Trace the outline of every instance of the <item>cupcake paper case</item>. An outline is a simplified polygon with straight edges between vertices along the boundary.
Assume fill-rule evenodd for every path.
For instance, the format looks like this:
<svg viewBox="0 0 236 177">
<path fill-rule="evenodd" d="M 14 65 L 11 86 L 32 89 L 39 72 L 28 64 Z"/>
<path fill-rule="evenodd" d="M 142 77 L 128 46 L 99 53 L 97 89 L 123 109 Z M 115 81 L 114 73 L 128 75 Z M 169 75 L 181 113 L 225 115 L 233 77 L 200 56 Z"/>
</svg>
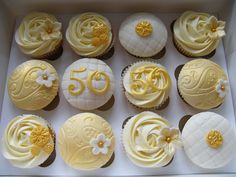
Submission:
<svg viewBox="0 0 236 177">
<path fill-rule="evenodd" d="M 60 130 L 58 141 L 60 153 L 64 161 L 71 167 L 75 169 L 82 170 L 94 170 L 100 168 L 106 164 L 110 159 L 114 153 L 115 143 L 115 138 L 113 134 L 112 129 L 108 122 L 107 122 L 101 117 L 92 113 L 80 113 L 68 119 L 64 124 Z"/>
<path fill-rule="evenodd" d="M 88 58 L 83 58 L 85 59 L 80 59 L 71 64 L 65 71 L 62 81 L 62 89 L 65 97 L 70 104 L 74 107 L 83 110 L 91 110 L 96 109 L 102 106 L 109 101 L 112 96 L 114 92 L 114 87 L 115 85 L 114 80 L 114 76 L 111 69 L 107 64 L 100 60 L 96 59 Z"/>
<path fill-rule="evenodd" d="M 207 110 L 213 108 L 215 108 L 223 103 L 229 89 L 229 83 L 226 75 L 222 68 L 217 64 L 209 60 L 205 59 L 196 59 L 186 63 L 182 68 L 179 74 L 177 84 L 180 95 L 188 104 L 195 108 L 203 110 Z"/>
<path fill-rule="evenodd" d="M 151 168 L 162 167 L 170 163 L 173 158 L 174 154 L 175 154 L 176 148 L 181 146 L 181 139 L 180 135 L 179 130 L 174 128 L 170 128 L 170 125 L 168 121 L 157 114 L 153 112 L 146 111 L 132 117 L 128 120 L 124 127 L 122 135 L 122 139 L 126 154 L 131 161 L 136 165 L 142 167 Z"/>
<path fill-rule="evenodd" d="M 88 12 L 89 13 L 84 13 L 76 16 L 71 19 L 68 27 L 66 33 L 66 38 L 72 48 L 78 55 L 86 57 L 97 57 L 102 55 L 106 53 L 112 48 L 113 44 L 113 36 L 110 22 L 107 18 L 101 15 L 96 13 Z"/>
<path fill-rule="evenodd" d="M 154 62 L 148 61 L 140 61 L 133 64 L 124 71 L 123 78 L 122 83 L 123 81 L 123 86 L 125 90 L 125 95 L 127 98 L 129 102 L 138 107 L 143 108 L 157 108 L 164 104 L 165 102 L 169 97 L 169 95 L 171 87 L 171 79 L 166 69 L 166 68 L 161 65 Z"/>
<path fill-rule="evenodd" d="M 232 126 L 231 126 L 229 121 L 220 115 L 212 112 L 203 112 L 195 115 L 190 118 L 185 125 L 182 132 L 182 138 L 184 149 L 187 155 L 192 162 L 197 165 L 203 168 L 213 169 L 222 167 L 229 163 L 233 157 L 233 153 L 235 153 L 236 145 L 236 135 Z"/>
<path fill-rule="evenodd" d="M 38 116 L 32 115 L 21 115 L 23 116 L 18 116 L 11 121 L 6 128 L 4 133 L 2 137 L 1 146 L 1 150 L 4 157 L 14 166 L 20 168 L 33 168 L 41 165 L 48 159 L 49 159 L 55 148 L 54 142 L 55 136 L 53 131 L 47 122 L 42 118 Z"/>
<path fill-rule="evenodd" d="M 151 57 L 157 54 L 165 47 L 167 40 L 168 35 L 167 32 L 166 28 L 162 21 L 154 15 L 153 14 L 145 13 L 139 13 L 129 16 L 121 25 L 119 31 L 119 39 L 121 44 L 128 52 L 129 53 L 135 56 L 144 58 Z"/>
<path fill-rule="evenodd" d="M 35 59 L 55 59 L 59 55 L 58 53 L 62 52 L 62 42 L 61 23 L 57 21 L 57 20 L 53 15 L 45 13 L 39 12 L 34 12 L 29 14 L 23 19 L 15 34 L 15 38 L 16 42 L 20 48 L 23 53 Z"/>
<path fill-rule="evenodd" d="M 174 24 L 173 30 L 174 34 L 173 38 L 176 45 L 179 50 L 182 53 L 187 56 L 194 57 L 201 57 L 205 56 L 209 54 L 215 50 L 219 44 L 220 40 L 225 34 L 224 28 L 225 26 L 225 22 L 217 20 L 218 19 L 214 16 L 209 15 L 211 14 L 189 11 L 187 11 L 181 15 L 176 21 Z"/>
<path fill-rule="evenodd" d="M 20 65 L 13 71 L 8 80 L 8 90 L 9 96 L 12 102 L 19 108 L 26 110 L 34 111 L 35 110 L 39 110 L 44 108 L 51 103 L 58 93 L 59 85 L 59 80 L 58 75 L 56 71 L 52 65 L 44 61 L 36 60 L 30 60 L 25 62 Z"/>
</svg>

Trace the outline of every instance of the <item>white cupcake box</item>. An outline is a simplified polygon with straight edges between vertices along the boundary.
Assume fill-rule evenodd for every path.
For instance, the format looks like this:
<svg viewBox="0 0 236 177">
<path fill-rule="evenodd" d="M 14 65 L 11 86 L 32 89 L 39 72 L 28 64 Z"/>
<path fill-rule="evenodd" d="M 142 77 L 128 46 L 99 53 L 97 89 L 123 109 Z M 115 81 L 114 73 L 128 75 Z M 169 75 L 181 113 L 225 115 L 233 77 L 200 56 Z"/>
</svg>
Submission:
<svg viewBox="0 0 236 177">
<path fill-rule="evenodd" d="M 55 14 L 62 23 L 64 37 L 67 26 L 71 17 L 76 14 L 88 11 L 93 11 L 101 13 L 110 20 L 114 33 L 117 38 L 119 28 L 123 20 L 134 12 L 152 12 L 163 21 L 168 31 L 168 37 L 165 56 L 157 62 L 166 67 L 172 79 L 173 85 L 170 95 L 170 102 L 167 108 L 161 111 L 154 111 L 168 119 L 172 126 L 177 127 L 180 118 L 186 115 L 193 115 L 200 111 L 191 108 L 182 101 L 178 95 L 175 82 L 174 71 L 177 66 L 187 62 L 189 59 L 178 52 L 173 45 L 170 28 L 171 22 L 177 18 L 180 14 L 186 10 L 195 10 L 214 13 L 221 19 L 227 21 L 226 31 L 227 35 L 220 44 L 212 60 L 221 65 L 228 74 L 231 88 L 223 104 L 217 109 L 209 110 L 219 114 L 226 118 L 235 129 L 235 116 L 236 102 L 235 98 L 236 94 L 236 79 L 235 75 L 236 57 L 236 34 L 234 29 L 236 28 L 236 2 L 227 0 L 209 0 L 205 1 L 201 0 L 195 0 L 188 2 L 185 0 L 173 1 L 139 0 L 133 1 L 121 0 L 117 1 L 93 0 L 53 0 L 49 1 L 45 0 L 34 0 L 36 1 L 24 0 L 19 1 L 11 0 L 2 0 L 0 3 L 0 37 L 1 41 L 0 46 L 0 96 L 1 106 L 0 137 L 2 136 L 4 129 L 10 120 L 18 115 L 27 114 L 35 114 L 47 119 L 58 134 L 60 128 L 68 118 L 83 111 L 81 111 L 71 106 L 65 99 L 61 88 L 59 92 L 60 98 L 60 102 L 57 108 L 51 111 L 37 111 L 35 112 L 18 110 L 10 101 L 7 91 L 6 83 L 7 77 L 13 71 L 16 66 L 29 59 L 20 50 L 13 39 L 14 33 L 23 16 L 32 11 L 39 10 Z M 24 175 L 34 175 L 91 176 L 132 176 L 139 175 L 143 176 L 154 175 L 182 175 L 198 177 L 202 174 L 212 174 L 219 175 L 232 173 L 234 177 L 236 173 L 236 156 L 234 156 L 231 162 L 222 168 L 216 169 L 204 169 L 197 166 L 190 161 L 183 149 L 177 151 L 172 163 L 167 167 L 155 169 L 148 169 L 137 167 L 130 162 L 123 150 L 121 142 L 121 131 L 123 121 L 128 117 L 140 113 L 140 111 L 129 104 L 123 93 L 121 86 L 121 72 L 124 67 L 139 60 L 129 54 L 123 49 L 118 40 L 115 43 L 115 52 L 112 58 L 105 61 L 111 68 L 114 74 L 115 86 L 115 103 L 112 108 L 106 111 L 91 111 L 105 118 L 112 125 L 116 140 L 115 159 L 110 167 L 92 171 L 77 171 L 72 169 L 65 164 L 57 151 L 57 156 L 55 161 L 49 168 L 21 169 L 13 167 L 0 153 L 0 175 Z M 65 39 L 62 46 L 64 50 L 62 56 L 57 60 L 53 61 L 49 61 L 57 70 L 61 79 L 66 68 L 79 58 L 72 50 Z"/>
</svg>

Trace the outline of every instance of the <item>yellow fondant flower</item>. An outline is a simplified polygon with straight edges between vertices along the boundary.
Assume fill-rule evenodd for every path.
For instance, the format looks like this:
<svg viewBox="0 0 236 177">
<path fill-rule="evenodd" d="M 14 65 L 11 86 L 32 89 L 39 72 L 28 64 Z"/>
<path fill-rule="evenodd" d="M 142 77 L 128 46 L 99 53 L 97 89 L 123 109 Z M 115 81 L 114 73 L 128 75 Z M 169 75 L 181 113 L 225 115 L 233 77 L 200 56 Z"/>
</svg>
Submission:
<svg viewBox="0 0 236 177">
<path fill-rule="evenodd" d="M 207 35 L 211 38 L 216 38 L 225 36 L 225 30 L 224 32 L 225 22 L 222 21 L 218 21 L 216 17 L 212 16 L 211 16 L 205 26 L 207 30 Z"/>
<path fill-rule="evenodd" d="M 166 128 L 168 127 L 164 128 L 160 131 L 160 135 L 157 140 L 160 147 L 161 146 L 167 154 L 173 155 L 175 152 L 176 148 L 182 145 L 180 135 L 179 130 L 174 128 Z"/>
</svg>

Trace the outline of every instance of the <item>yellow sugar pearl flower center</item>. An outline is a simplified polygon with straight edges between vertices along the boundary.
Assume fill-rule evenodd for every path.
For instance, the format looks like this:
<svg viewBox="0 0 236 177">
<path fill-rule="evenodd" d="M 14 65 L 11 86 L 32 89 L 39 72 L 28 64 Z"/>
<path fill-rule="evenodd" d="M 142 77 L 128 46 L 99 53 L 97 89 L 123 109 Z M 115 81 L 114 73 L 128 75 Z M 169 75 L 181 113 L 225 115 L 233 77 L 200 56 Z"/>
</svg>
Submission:
<svg viewBox="0 0 236 177">
<path fill-rule="evenodd" d="M 223 84 L 221 87 L 222 92 L 223 91 L 225 91 L 225 86 Z"/>
<path fill-rule="evenodd" d="M 48 34 L 50 34 L 54 31 L 53 30 L 52 28 L 48 28 L 47 31 Z"/>
<path fill-rule="evenodd" d="M 216 32 L 216 28 L 212 28 L 211 30 L 212 32 Z"/>
<path fill-rule="evenodd" d="M 104 146 L 104 142 L 103 141 L 99 141 L 97 145 L 98 145 L 99 148 L 103 148 Z"/>
<path fill-rule="evenodd" d="M 223 142 L 223 137 L 220 131 L 214 130 L 212 130 L 208 133 L 207 138 L 207 144 L 211 147 L 216 149 L 222 146 Z"/>
<path fill-rule="evenodd" d="M 166 142 L 169 143 L 170 143 L 172 139 L 170 139 L 172 138 L 168 136 L 167 138 L 166 136 Z"/>
<path fill-rule="evenodd" d="M 48 80 L 48 76 L 47 75 L 43 75 L 43 80 Z"/>
<path fill-rule="evenodd" d="M 146 37 L 152 34 L 153 28 L 150 22 L 146 21 L 142 21 L 137 24 L 135 29 L 137 34 L 142 37 Z"/>
</svg>

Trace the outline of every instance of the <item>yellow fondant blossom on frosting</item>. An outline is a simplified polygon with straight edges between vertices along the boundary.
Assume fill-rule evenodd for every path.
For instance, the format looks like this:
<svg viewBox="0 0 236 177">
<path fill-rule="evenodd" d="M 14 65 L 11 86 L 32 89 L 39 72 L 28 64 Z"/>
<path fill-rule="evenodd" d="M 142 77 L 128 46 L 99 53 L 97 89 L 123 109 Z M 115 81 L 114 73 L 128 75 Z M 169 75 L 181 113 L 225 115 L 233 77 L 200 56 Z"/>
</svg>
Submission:
<svg viewBox="0 0 236 177">
<path fill-rule="evenodd" d="M 218 21 L 216 17 L 212 16 L 211 16 L 206 23 L 206 25 L 205 26 L 208 31 L 207 30 L 207 35 L 211 38 L 215 39 L 221 37 L 225 36 L 225 30 L 224 32 L 225 22 L 221 21 Z"/>
<path fill-rule="evenodd" d="M 223 143 L 223 137 L 220 131 L 214 130 L 212 130 L 208 133 L 207 138 L 207 142 L 209 146 L 216 149 L 217 148 L 221 147 Z"/>
<path fill-rule="evenodd" d="M 54 38 L 56 39 L 60 37 L 61 35 L 61 31 L 60 33 L 61 27 L 61 23 L 52 21 L 50 20 L 46 20 L 44 25 L 42 25 L 40 29 L 41 29 L 40 34 L 41 34 L 41 38 L 44 40 L 49 40 Z"/>
<path fill-rule="evenodd" d="M 92 147 L 92 152 L 94 155 L 98 155 L 99 153 L 106 154 L 108 153 L 108 148 L 111 144 L 111 141 L 108 137 L 107 139 L 105 135 L 101 133 L 102 134 L 100 134 L 96 136 L 98 137 L 91 139 L 90 144 Z"/>
<path fill-rule="evenodd" d="M 176 147 L 182 146 L 180 145 L 182 144 L 181 141 L 180 134 L 178 129 L 165 127 L 166 128 L 164 128 L 160 131 L 160 135 L 157 140 L 160 147 L 161 146 L 167 154 L 173 155 L 175 153 Z"/>
<path fill-rule="evenodd" d="M 46 69 L 47 70 L 39 70 L 37 73 L 37 77 L 36 82 L 41 85 L 45 85 L 47 87 L 52 87 L 53 83 L 53 81 L 57 80 L 56 79 L 54 74 L 50 73 L 50 71 Z"/>
<path fill-rule="evenodd" d="M 104 24 L 103 23 L 99 23 L 97 24 L 93 27 L 93 31 L 94 39 L 93 37 L 92 44 L 95 46 L 99 46 L 99 45 L 107 43 L 109 40 L 109 31 L 108 27 Z"/>
<path fill-rule="evenodd" d="M 51 135 L 48 128 L 42 127 L 43 126 L 39 126 L 35 128 L 34 128 L 31 133 L 30 136 L 30 142 L 34 145 L 31 149 L 31 151 L 32 155 L 37 156 L 40 154 L 41 150 L 49 154 L 51 154 L 54 148 L 52 144 L 50 142 Z"/>
</svg>

